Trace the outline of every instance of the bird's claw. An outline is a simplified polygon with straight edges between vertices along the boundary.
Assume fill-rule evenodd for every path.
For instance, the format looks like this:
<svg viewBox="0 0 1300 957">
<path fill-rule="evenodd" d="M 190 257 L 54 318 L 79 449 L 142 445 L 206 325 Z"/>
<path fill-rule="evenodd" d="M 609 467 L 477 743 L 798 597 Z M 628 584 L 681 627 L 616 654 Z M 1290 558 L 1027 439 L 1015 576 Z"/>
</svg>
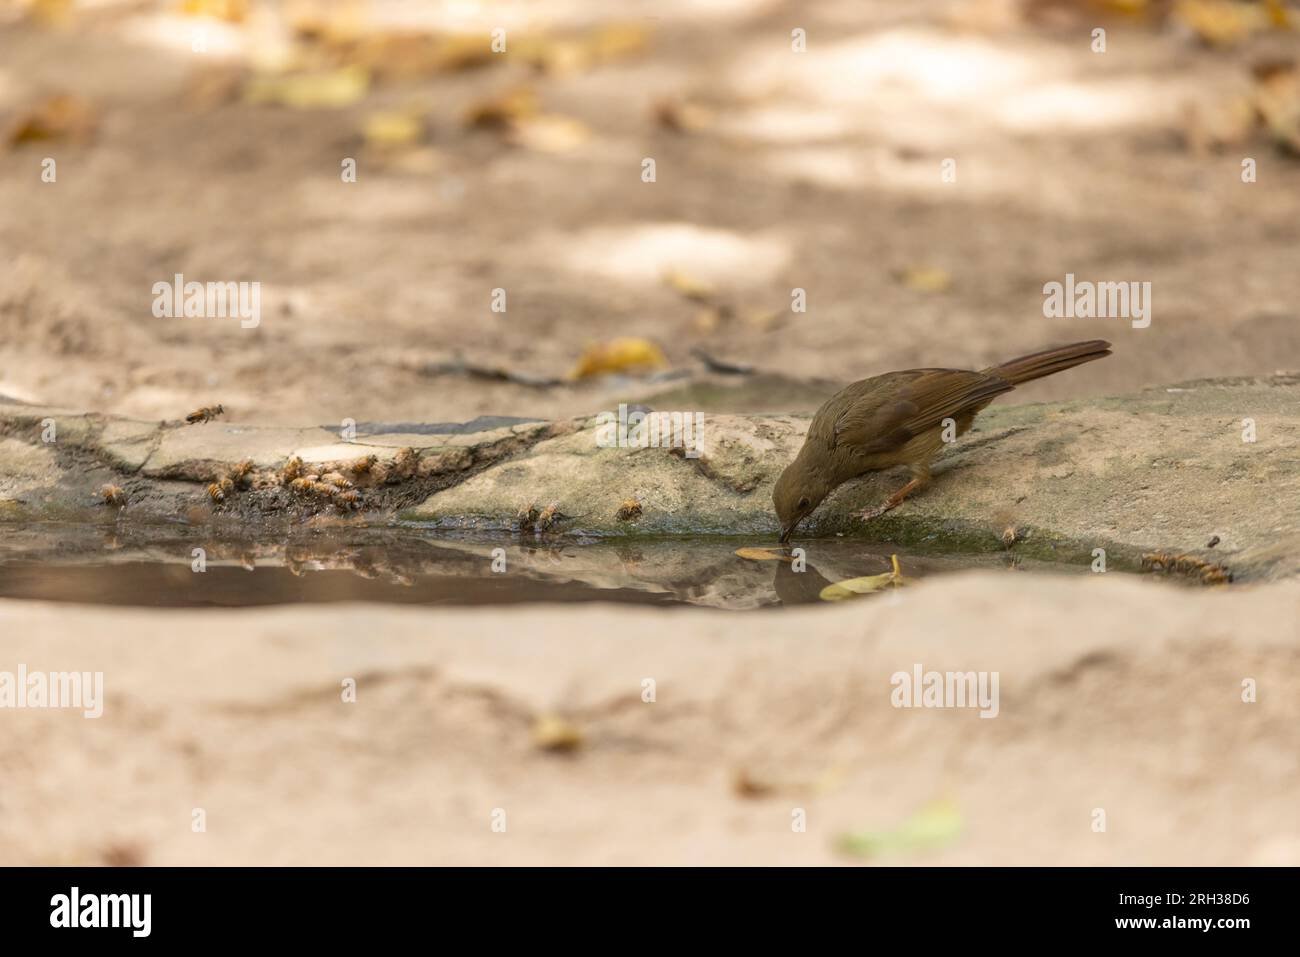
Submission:
<svg viewBox="0 0 1300 957">
<path fill-rule="evenodd" d="M 896 506 L 888 501 L 877 506 L 866 509 L 854 516 L 865 522 L 871 521 L 885 514 Z"/>
</svg>

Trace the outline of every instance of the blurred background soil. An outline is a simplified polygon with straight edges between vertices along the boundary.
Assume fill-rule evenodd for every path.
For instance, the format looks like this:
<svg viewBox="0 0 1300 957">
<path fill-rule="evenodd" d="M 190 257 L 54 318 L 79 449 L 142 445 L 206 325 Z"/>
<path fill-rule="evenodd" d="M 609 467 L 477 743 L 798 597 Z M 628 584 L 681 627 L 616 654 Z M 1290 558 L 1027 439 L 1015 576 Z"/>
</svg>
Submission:
<svg viewBox="0 0 1300 957">
<path fill-rule="evenodd" d="M 548 417 L 591 412 L 701 378 L 704 355 L 810 384 L 787 391 L 766 377 L 735 401 L 699 389 L 693 407 L 799 411 L 842 382 L 909 365 L 982 366 L 1054 341 L 1105 336 L 1116 344 L 1112 359 L 1018 390 L 1017 401 L 1112 393 L 1198 377 L 1266 373 L 1299 366 L 1300 84 L 1294 67 L 1300 11 L 1281 3 L 998 0 L 652 3 L 504 2 L 7 2 L 0 7 L 0 393 L 24 400 L 147 418 L 174 418 L 201 404 L 223 402 L 232 421 L 450 421 L 491 413 Z M 1044 319 L 1042 286 L 1069 273 L 1081 280 L 1153 282 L 1153 323 L 1145 330 L 1116 319 Z M 234 320 L 154 318 L 152 285 L 178 273 L 188 280 L 262 283 L 261 325 L 242 330 Z M 633 336 L 632 355 L 581 365 L 590 345 Z M 1242 183 L 1242 158 L 1257 160 L 1258 182 Z M 791 311 L 793 288 L 806 289 L 807 313 Z M 490 52 L 492 29 L 505 28 L 506 52 Z M 57 161 L 57 182 L 42 182 L 44 158 Z M 656 182 L 642 182 L 642 159 L 655 159 Z M 340 178 L 344 159 L 356 159 L 356 183 Z M 1106 53 L 1091 51 L 1096 27 L 1106 29 Z M 793 29 L 806 30 L 806 52 L 792 51 Z M 506 312 L 491 311 L 495 288 L 506 290 Z M 956 160 L 956 182 L 940 177 L 947 158 Z"/>
</svg>

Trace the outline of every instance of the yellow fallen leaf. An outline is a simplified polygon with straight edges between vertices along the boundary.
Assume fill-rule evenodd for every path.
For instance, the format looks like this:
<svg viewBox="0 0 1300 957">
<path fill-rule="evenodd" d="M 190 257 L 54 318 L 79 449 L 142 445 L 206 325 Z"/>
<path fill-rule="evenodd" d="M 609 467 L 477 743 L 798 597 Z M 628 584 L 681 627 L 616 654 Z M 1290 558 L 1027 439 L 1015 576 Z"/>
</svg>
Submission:
<svg viewBox="0 0 1300 957">
<path fill-rule="evenodd" d="M 1265 6 L 1269 20 L 1272 26 L 1281 29 L 1292 29 L 1291 14 L 1284 0 L 1265 0 Z"/>
<path fill-rule="evenodd" d="M 71 94 L 56 94 L 46 98 L 18 115 L 5 135 L 4 140 L 9 146 L 28 142 L 50 140 L 63 140 L 83 143 L 92 136 L 97 126 L 95 111 L 88 101 Z"/>
<path fill-rule="evenodd" d="M 1260 119 L 1274 139 L 1294 152 L 1300 153 L 1300 70 L 1293 61 L 1263 63 L 1255 69 L 1257 83 L 1253 103 Z"/>
<path fill-rule="evenodd" d="M 755 561 L 787 561 L 791 560 L 791 555 L 776 547 L 743 547 L 735 550 L 734 554 L 742 558 Z"/>
<path fill-rule="evenodd" d="M 575 751 L 584 744 L 584 736 L 580 728 L 563 717 L 553 714 L 548 714 L 537 717 L 532 729 L 532 739 L 535 746 L 543 750 L 554 751 Z"/>
<path fill-rule="evenodd" d="M 73 0 L 34 0 L 29 6 L 27 12 L 28 17 L 37 23 L 49 27 L 62 27 L 72 22 Z"/>
<path fill-rule="evenodd" d="M 574 118 L 550 114 L 517 119 L 510 126 L 506 139 L 513 145 L 541 153 L 562 153 L 571 151 L 590 140 L 592 131 L 582 122 Z"/>
<path fill-rule="evenodd" d="M 1133 16 L 1140 16 L 1149 12 L 1150 5 L 1149 0 L 1101 0 L 1099 5 L 1103 8 L 1116 13 Z"/>
<path fill-rule="evenodd" d="M 959 806 L 949 798 L 929 803 L 896 828 L 885 831 L 862 831 L 842 834 L 837 841 L 837 848 L 843 853 L 855 856 L 876 856 L 886 853 L 911 853 L 942 849 L 957 839 L 963 831 L 964 821 Z"/>
<path fill-rule="evenodd" d="M 464 121 L 466 126 L 472 128 L 507 128 L 512 124 L 522 119 L 536 115 L 538 111 L 538 97 L 533 89 L 525 87 L 515 89 L 472 105 L 465 115 Z"/>
<path fill-rule="evenodd" d="M 1268 13 L 1256 5 L 1230 0 L 1180 0 L 1174 10 L 1174 18 L 1185 25 L 1204 43 L 1211 46 L 1230 46 L 1239 43 L 1253 32 L 1268 26 Z"/>
<path fill-rule="evenodd" d="M 570 75 L 643 52 L 647 44 L 649 32 L 638 24 L 613 24 L 583 34 L 558 37 L 538 33 L 511 36 L 507 49 L 507 55 L 525 62 L 538 71 L 551 75 Z"/>
<path fill-rule="evenodd" d="M 252 76 L 245 86 L 244 95 L 247 102 L 255 104 L 275 104 L 294 109 L 316 109 L 345 107 L 360 100 L 367 93 L 369 86 L 369 73 L 360 66 L 349 66 L 342 69 L 292 74 L 260 74 Z"/>
<path fill-rule="evenodd" d="M 203 16 L 227 21 L 233 23 L 243 23 L 249 14 L 249 0 L 181 0 L 178 7 L 180 13 L 189 16 Z"/>
<path fill-rule="evenodd" d="M 679 270 L 671 269 L 664 272 L 662 277 L 665 284 L 688 299 L 699 302 L 708 302 L 715 296 L 715 290 L 713 286 L 689 274 Z"/>
<path fill-rule="evenodd" d="M 630 337 L 624 337 L 588 346 L 569 375 L 570 379 L 580 379 L 603 374 L 662 368 L 669 364 L 658 346 L 646 339 Z"/>
<path fill-rule="evenodd" d="M 937 267 L 913 267 L 903 270 L 898 276 L 907 287 L 918 291 L 937 293 L 946 291 L 952 286 L 952 276 L 946 271 Z"/>
<path fill-rule="evenodd" d="M 394 110 L 374 113 L 366 118 L 363 132 L 366 143 L 379 148 L 391 149 L 416 145 L 424 139 L 426 134 L 426 125 L 423 118 L 419 113 L 409 110 Z"/>
<path fill-rule="evenodd" d="M 495 61 L 503 62 L 504 58 L 492 51 L 490 36 L 478 33 L 450 35 L 440 38 L 434 46 L 433 62 L 435 69 L 444 72 L 458 72 L 490 65 Z"/>
<path fill-rule="evenodd" d="M 509 35 L 506 56 L 515 61 L 524 63 L 540 72 L 551 72 L 549 60 L 554 49 L 560 46 L 567 46 L 578 52 L 576 43 L 571 40 L 560 40 L 548 34 L 540 32 L 525 32 L 515 31 Z M 572 63 L 567 66 L 582 67 L 583 63 Z M 571 68 L 555 72 L 572 72 Z"/>
<path fill-rule="evenodd" d="M 891 586 L 896 588 L 909 583 L 902 575 L 896 555 L 891 555 L 892 571 L 877 575 L 854 578 L 829 585 L 822 589 L 818 596 L 825 601 L 838 601 L 876 592 Z"/>
</svg>

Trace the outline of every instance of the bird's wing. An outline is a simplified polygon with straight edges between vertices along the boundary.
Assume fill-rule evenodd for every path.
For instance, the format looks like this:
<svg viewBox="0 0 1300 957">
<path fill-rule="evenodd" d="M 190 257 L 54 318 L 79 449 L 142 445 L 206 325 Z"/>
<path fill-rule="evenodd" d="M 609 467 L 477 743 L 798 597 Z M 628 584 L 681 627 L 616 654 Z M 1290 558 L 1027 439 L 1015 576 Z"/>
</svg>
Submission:
<svg viewBox="0 0 1300 957">
<path fill-rule="evenodd" d="M 998 395 L 1014 388 L 1012 384 L 995 375 L 973 371 L 942 369 L 921 369 L 899 374 L 895 381 L 866 380 L 849 387 L 840 395 L 846 400 L 834 420 L 832 446 L 852 445 L 856 451 L 869 454 L 886 452 L 900 447 L 916 436 L 940 425 L 945 418 L 954 418 L 965 412 L 977 411 Z"/>
</svg>

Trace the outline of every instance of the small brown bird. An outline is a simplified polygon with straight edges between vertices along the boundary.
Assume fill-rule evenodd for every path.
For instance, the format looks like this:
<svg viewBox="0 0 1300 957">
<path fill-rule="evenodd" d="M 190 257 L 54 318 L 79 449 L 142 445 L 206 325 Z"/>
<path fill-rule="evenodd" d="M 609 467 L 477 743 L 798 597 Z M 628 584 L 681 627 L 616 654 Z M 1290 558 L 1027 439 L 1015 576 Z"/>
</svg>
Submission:
<svg viewBox="0 0 1300 957">
<path fill-rule="evenodd" d="M 814 415 L 802 449 L 774 484 L 773 501 L 785 543 L 798 525 L 838 486 L 865 473 L 909 465 L 912 479 L 881 505 L 860 513 L 864 520 L 874 519 L 900 504 L 906 496 L 931 481 L 930 465 L 945 443 L 945 420 L 952 420 L 951 438 L 969 431 L 975 416 L 1001 394 L 1024 382 L 1047 376 L 1110 354 L 1108 341 L 1090 340 L 1039 351 L 980 371 L 945 369 L 918 369 L 888 373 L 852 383 L 830 399 Z"/>
</svg>

